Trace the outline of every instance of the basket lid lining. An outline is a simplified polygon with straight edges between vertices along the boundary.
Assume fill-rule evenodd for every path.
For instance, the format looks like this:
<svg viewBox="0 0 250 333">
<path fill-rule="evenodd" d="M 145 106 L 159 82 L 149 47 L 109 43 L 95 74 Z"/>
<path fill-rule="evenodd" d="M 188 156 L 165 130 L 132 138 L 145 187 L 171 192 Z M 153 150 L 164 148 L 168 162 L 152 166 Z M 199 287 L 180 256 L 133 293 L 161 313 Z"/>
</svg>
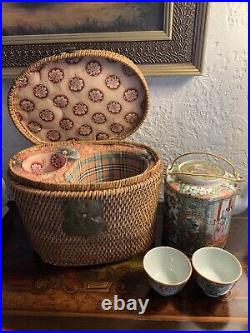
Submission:
<svg viewBox="0 0 250 333">
<path fill-rule="evenodd" d="M 138 68 L 128 59 L 112 52 L 87 50 L 74 52 L 74 56 L 64 55 L 46 58 L 29 68 L 17 78 L 10 94 L 9 105 L 10 113 L 14 122 L 20 131 L 33 142 L 62 141 L 74 139 L 80 141 L 115 139 L 122 139 L 134 132 L 145 118 L 148 107 L 148 90 L 146 82 Z"/>
</svg>

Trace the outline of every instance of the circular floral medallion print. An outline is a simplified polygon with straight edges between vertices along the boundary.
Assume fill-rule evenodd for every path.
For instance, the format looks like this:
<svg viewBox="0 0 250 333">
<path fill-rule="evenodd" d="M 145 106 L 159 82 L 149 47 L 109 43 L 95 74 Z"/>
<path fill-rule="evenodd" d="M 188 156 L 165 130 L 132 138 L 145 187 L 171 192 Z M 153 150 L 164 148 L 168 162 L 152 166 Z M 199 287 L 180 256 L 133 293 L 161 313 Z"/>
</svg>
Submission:
<svg viewBox="0 0 250 333">
<path fill-rule="evenodd" d="M 64 72 L 59 68 L 52 68 L 48 73 L 48 78 L 51 82 L 55 84 L 61 82 L 63 80 L 64 76 Z"/>
<path fill-rule="evenodd" d="M 108 88 L 113 89 L 117 89 L 120 85 L 120 80 L 118 76 L 114 75 L 112 75 L 108 76 L 105 80 L 105 83 Z"/>
<path fill-rule="evenodd" d="M 109 135 L 105 133 L 99 133 L 96 135 L 96 139 L 99 140 L 105 140 L 109 139 Z"/>
<path fill-rule="evenodd" d="M 60 123 L 60 127 L 64 130 L 69 130 L 73 128 L 74 124 L 72 120 L 68 118 L 65 118 L 61 119 Z"/>
<path fill-rule="evenodd" d="M 122 132 L 124 128 L 123 127 L 121 124 L 117 123 L 112 123 L 110 126 L 110 130 L 114 133 L 118 134 Z"/>
<path fill-rule="evenodd" d="M 68 105 L 68 101 L 69 102 L 67 97 L 64 95 L 59 95 L 57 96 L 53 99 L 53 101 L 55 106 L 60 108 L 64 108 Z"/>
<path fill-rule="evenodd" d="M 92 117 L 93 122 L 97 123 L 98 124 L 102 124 L 106 122 L 106 118 L 104 114 L 100 113 L 95 113 Z"/>
<path fill-rule="evenodd" d="M 61 135 L 60 134 L 57 130 L 49 130 L 47 133 L 47 138 L 51 141 L 56 141 L 60 140 Z"/>
<path fill-rule="evenodd" d="M 32 101 L 28 99 L 23 99 L 25 100 L 20 101 L 20 106 L 22 110 L 26 112 L 30 112 L 34 110 L 35 107 L 33 102 Z"/>
<path fill-rule="evenodd" d="M 83 125 L 79 128 L 79 134 L 83 136 L 86 136 L 91 134 L 92 130 L 92 129 L 89 125 L 85 124 Z"/>
<path fill-rule="evenodd" d="M 113 101 L 107 104 L 107 110 L 111 113 L 117 114 L 118 113 L 122 110 L 122 107 L 120 103 L 115 101 Z"/>
<path fill-rule="evenodd" d="M 125 75 L 129 77 L 134 76 L 135 74 L 135 73 L 131 68 L 124 64 L 122 66 L 122 70 Z"/>
<path fill-rule="evenodd" d="M 97 89 L 93 89 L 89 91 L 89 98 L 91 101 L 96 103 L 97 102 L 101 102 L 103 99 L 103 94 L 101 90 Z"/>
<path fill-rule="evenodd" d="M 79 103 L 78 103 L 73 107 L 73 111 L 75 115 L 80 116 L 81 116 L 85 115 L 88 111 L 88 109 L 87 105 L 81 102 Z"/>
<path fill-rule="evenodd" d="M 124 93 L 124 100 L 128 102 L 131 102 L 135 101 L 138 97 L 138 93 L 136 89 L 127 89 Z"/>
<path fill-rule="evenodd" d="M 54 118 L 55 117 L 53 112 L 47 109 L 42 110 L 39 114 L 39 117 L 44 121 L 48 122 L 53 120 Z"/>
<path fill-rule="evenodd" d="M 52 165 L 56 168 L 58 169 L 64 166 L 66 162 L 66 157 L 61 154 L 56 153 L 52 155 L 50 160 Z"/>
<path fill-rule="evenodd" d="M 101 73 L 102 69 L 102 68 L 101 64 L 97 61 L 91 61 L 89 62 L 88 62 L 85 68 L 87 73 L 91 76 L 95 76 L 95 77 L 99 75 Z"/>
<path fill-rule="evenodd" d="M 40 84 L 38 85 L 33 88 L 33 92 L 36 97 L 39 98 L 46 98 L 48 94 L 48 90 L 47 87 L 42 84 Z"/>
<path fill-rule="evenodd" d="M 41 174 L 43 166 L 41 163 L 36 162 L 32 164 L 31 167 L 31 171 L 36 174 Z"/>
<path fill-rule="evenodd" d="M 127 122 L 132 124 L 137 122 L 138 118 L 138 114 L 134 112 L 132 112 L 127 114 L 126 114 L 124 118 Z"/>
<path fill-rule="evenodd" d="M 74 57 L 76 58 L 68 58 L 65 60 L 67 64 L 78 64 L 79 63 L 81 59 L 78 57 Z"/>
<path fill-rule="evenodd" d="M 42 126 L 38 123 L 34 121 L 30 121 L 32 122 L 29 122 L 27 126 L 30 131 L 34 133 L 37 133 L 41 131 L 42 130 Z"/>
<path fill-rule="evenodd" d="M 70 79 L 68 85 L 70 90 L 76 92 L 77 92 L 81 91 L 84 87 L 85 83 L 84 85 L 84 80 L 78 76 L 73 77 L 75 78 Z"/>
<path fill-rule="evenodd" d="M 27 86 L 28 84 L 28 79 L 25 75 L 24 77 L 20 78 L 16 81 L 16 86 L 20 88 L 23 88 Z"/>
</svg>

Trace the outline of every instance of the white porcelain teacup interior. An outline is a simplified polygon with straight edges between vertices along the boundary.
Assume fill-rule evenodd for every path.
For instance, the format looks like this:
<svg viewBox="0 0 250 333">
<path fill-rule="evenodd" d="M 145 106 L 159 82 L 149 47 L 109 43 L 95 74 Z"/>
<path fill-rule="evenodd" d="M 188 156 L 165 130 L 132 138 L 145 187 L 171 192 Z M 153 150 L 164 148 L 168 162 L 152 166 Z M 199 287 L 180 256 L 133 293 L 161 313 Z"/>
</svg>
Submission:
<svg viewBox="0 0 250 333">
<path fill-rule="evenodd" d="M 242 268 L 240 263 L 237 258 L 227 251 L 220 248 L 212 247 L 203 247 L 198 250 L 193 254 L 192 259 L 192 263 L 195 270 L 203 277 L 208 280 L 212 282 L 224 284 L 230 284 L 236 282 L 240 277 L 242 273 Z"/>
<path fill-rule="evenodd" d="M 182 284 L 187 281 L 190 277 L 192 272 L 192 268 L 191 263 L 187 256 L 180 251 L 170 247 L 162 246 L 151 249 L 144 257 L 143 262 L 144 269 L 149 276 L 155 281 L 159 283 L 172 286 Z"/>
</svg>

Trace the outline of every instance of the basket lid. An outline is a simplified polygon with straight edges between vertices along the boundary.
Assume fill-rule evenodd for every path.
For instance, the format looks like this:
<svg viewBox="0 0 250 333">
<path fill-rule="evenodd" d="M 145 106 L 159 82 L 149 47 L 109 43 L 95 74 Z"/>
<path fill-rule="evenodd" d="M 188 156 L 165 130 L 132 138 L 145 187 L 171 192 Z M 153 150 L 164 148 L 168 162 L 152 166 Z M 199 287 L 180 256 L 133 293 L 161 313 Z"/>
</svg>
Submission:
<svg viewBox="0 0 250 333">
<path fill-rule="evenodd" d="M 80 50 L 70 53 L 64 53 L 42 59 L 30 66 L 17 77 L 9 93 L 9 112 L 14 123 L 20 132 L 34 144 L 49 142 L 72 140 L 82 141 L 116 139 L 123 139 L 136 131 L 146 116 L 149 104 L 149 93 L 146 81 L 141 71 L 130 59 L 117 53 L 103 50 Z"/>
</svg>

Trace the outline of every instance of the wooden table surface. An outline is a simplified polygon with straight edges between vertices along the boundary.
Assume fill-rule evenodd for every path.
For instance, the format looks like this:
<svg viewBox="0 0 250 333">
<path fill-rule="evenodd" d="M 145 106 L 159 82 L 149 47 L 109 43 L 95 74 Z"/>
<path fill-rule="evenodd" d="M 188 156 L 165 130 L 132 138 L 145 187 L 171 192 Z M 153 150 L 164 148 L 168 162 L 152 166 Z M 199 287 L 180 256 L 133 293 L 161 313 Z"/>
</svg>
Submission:
<svg viewBox="0 0 250 333">
<path fill-rule="evenodd" d="M 247 330 L 247 322 L 248 305 L 247 296 L 248 292 L 247 263 L 247 213 L 233 218 L 228 242 L 226 248 L 234 254 L 239 259 L 243 266 L 243 276 L 227 295 L 217 299 L 210 298 L 203 294 L 192 278 L 181 292 L 174 296 L 166 298 L 157 294 L 150 288 L 144 271 L 142 267 L 142 256 L 129 261 L 114 264 L 83 268 L 58 268 L 41 262 L 39 257 L 34 254 L 27 240 L 16 207 L 11 203 L 11 210 L 3 222 L 3 328 L 8 329 L 26 330 L 31 329 L 65 330 L 104 329 L 124 329 L 199 330 Z M 150 299 L 145 315 L 140 315 L 134 311 L 103 311 L 100 304 L 105 297 L 112 300 L 115 294 L 124 299 L 133 298 Z"/>
</svg>

